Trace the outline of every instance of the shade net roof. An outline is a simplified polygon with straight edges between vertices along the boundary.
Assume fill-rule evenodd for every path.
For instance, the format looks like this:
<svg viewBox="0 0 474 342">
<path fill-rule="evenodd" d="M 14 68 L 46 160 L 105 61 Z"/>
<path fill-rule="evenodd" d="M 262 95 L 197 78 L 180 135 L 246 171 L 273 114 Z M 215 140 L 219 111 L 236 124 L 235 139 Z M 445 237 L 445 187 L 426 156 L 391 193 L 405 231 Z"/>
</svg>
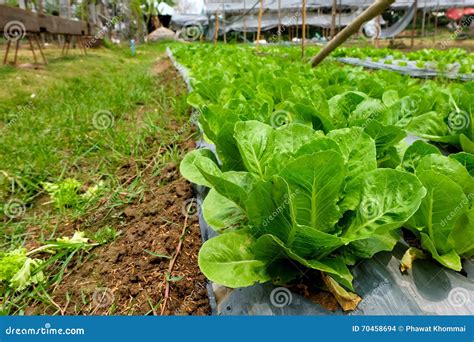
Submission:
<svg viewBox="0 0 474 342">
<path fill-rule="evenodd" d="M 259 7 L 259 0 L 207 0 L 205 6 L 207 13 L 224 12 L 228 13 L 237 12 L 247 12 L 258 11 Z M 446 9 L 454 7 L 461 7 L 474 6 L 474 0 L 418 0 L 418 8 L 435 9 Z M 302 0 L 264 0 L 264 7 L 265 11 L 269 11 L 288 10 L 301 8 L 302 4 Z M 373 0 L 337 0 L 338 7 L 366 8 L 375 2 Z M 307 0 L 307 9 L 327 8 L 332 7 L 333 0 Z M 414 5 L 415 0 L 397 0 L 392 6 L 392 8 L 407 8 Z"/>
<path fill-rule="evenodd" d="M 173 17 L 174 24 L 178 26 L 207 25 L 212 26 L 217 13 L 220 23 L 219 32 L 229 31 L 252 32 L 257 31 L 258 23 L 259 0 L 206 0 L 204 13 L 197 15 L 183 15 L 176 13 Z M 261 27 L 264 32 L 278 27 L 288 27 L 301 25 L 301 12 L 302 0 L 263 0 L 264 10 Z M 333 2 L 332 0 L 307 0 L 307 8 L 306 25 L 327 28 L 331 27 L 332 16 L 330 12 Z M 397 0 L 391 7 L 396 10 L 401 10 L 405 12 L 398 22 L 389 27 L 383 27 L 381 34 L 382 38 L 394 37 L 405 29 L 410 24 L 415 13 L 415 0 Z M 347 10 L 342 12 L 338 10 L 336 21 L 336 27 L 344 27 L 354 20 L 364 9 L 373 4 L 375 0 L 337 0 L 338 8 Z M 474 6 L 474 0 L 418 0 L 417 8 L 427 10 L 445 10 L 455 8 L 466 8 Z"/>
<path fill-rule="evenodd" d="M 297 26 L 302 24 L 299 12 L 291 13 L 291 12 L 280 17 L 279 17 L 277 13 L 271 13 L 265 14 L 262 18 L 262 22 L 261 26 L 264 31 L 280 26 L 283 27 Z M 225 28 L 220 28 L 228 31 L 232 30 L 237 31 L 246 31 L 248 32 L 257 31 L 258 25 L 258 15 L 248 15 L 246 16 L 235 20 L 231 18 Z M 330 27 L 332 18 L 331 14 L 323 14 L 319 15 L 314 13 L 308 13 L 306 17 L 306 25 L 322 27 Z M 346 26 L 357 17 L 357 13 L 352 13 L 348 14 L 344 13 L 337 17 L 337 25 Z"/>
</svg>

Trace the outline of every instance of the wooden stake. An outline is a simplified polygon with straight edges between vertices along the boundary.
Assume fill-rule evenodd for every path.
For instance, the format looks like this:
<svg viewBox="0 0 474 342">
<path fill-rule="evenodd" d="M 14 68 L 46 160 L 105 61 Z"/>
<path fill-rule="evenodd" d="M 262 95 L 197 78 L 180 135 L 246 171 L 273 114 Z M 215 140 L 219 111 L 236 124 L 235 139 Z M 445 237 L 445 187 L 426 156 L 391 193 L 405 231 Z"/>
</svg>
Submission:
<svg viewBox="0 0 474 342">
<path fill-rule="evenodd" d="M 433 43 L 437 42 L 436 41 L 437 31 L 438 26 L 438 22 L 439 6 L 439 0 L 437 3 L 437 9 L 436 11 L 434 28 Z"/>
<path fill-rule="evenodd" d="M 81 36 L 78 36 L 78 42 L 81 47 L 83 50 L 85 56 L 87 56 L 87 51 L 85 45 Z"/>
<path fill-rule="evenodd" d="M 338 33 L 341 29 L 342 31 L 342 17 L 341 19 L 342 13 L 342 5 L 341 0 L 339 0 L 339 4 L 337 9 L 338 15 Z"/>
<path fill-rule="evenodd" d="M 278 0 L 278 40 L 281 41 L 282 32 L 281 29 L 281 0 Z"/>
<path fill-rule="evenodd" d="M 417 20 L 418 4 L 418 0 L 415 0 L 414 4 L 415 8 L 415 13 L 413 18 L 412 29 L 412 34 L 410 47 L 413 48 L 414 46 L 414 40 L 417 32 L 416 30 Z"/>
<path fill-rule="evenodd" d="M 68 50 L 69 52 L 70 45 L 72 38 L 73 37 L 69 36 L 68 43 L 66 49 L 66 57 L 68 54 Z"/>
<path fill-rule="evenodd" d="M 66 46 L 67 42 L 67 36 L 66 34 L 62 49 L 61 54 L 61 56 L 64 56 Z"/>
<path fill-rule="evenodd" d="M 342 44 L 353 34 L 359 31 L 362 25 L 377 16 L 381 14 L 395 2 L 395 0 L 378 0 L 368 8 L 362 13 L 326 45 L 317 55 L 312 58 L 311 62 L 313 67 L 315 67 L 321 63 L 329 54 Z"/>
<path fill-rule="evenodd" d="M 219 27 L 218 12 L 216 12 L 215 15 L 215 24 L 214 41 L 214 45 L 216 45 L 218 40 Z"/>
<path fill-rule="evenodd" d="M 16 42 L 16 46 L 15 51 L 14 60 L 13 64 L 16 65 L 18 52 L 19 48 L 20 39 L 19 38 Z"/>
<path fill-rule="evenodd" d="M 63 47 L 63 55 L 64 57 L 68 55 L 69 48 L 70 44 L 70 39 L 71 39 L 69 35 L 66 35 L 65 37 L 65 41 Z"/>
<path fill-rule="evenodd" d="M 39 40 L 38 35 L 36 35 L 34 36 L 39 50 L 43 60 L 44 64 L 47 65 L 47 61 L 44 54 Z"/>
<path fill-rule="evenodd" d="M 380 43 L 380 39 L 381 29 L 381 16 L 378 16 L 377 19 L 377 28 L 375 40 L 375 47 L 378 48 L 379 48 Z"/>
<path fill-rule="evenodd" d="M 295 33 L 295 38 L 298 39 L 299 33 L 299 18 L 300 17 L 296 16 L 296 20 Z"/>
<path fill-rule="evenodd" d="M 336 12 L 337 4 L 337 0 L 333 0 L 332 7 L 332 11 L 331 16 L 332 14 L 331 21 L 331 32 L 330 30 L 331 39 L 335 37 L 336 33 L 336 18 L 337 10 Z"/>
<path fill-rule="evenodd" d="M 424 3 L 425 5 L 423 9 L 422 26 L 422 37 L 425 37 L 425 29 L 426 29 L 425 25 L 426 17 L 426 1 L 428 0 L 425 0 Z"/>
<path fill-rule="evenodd" d="M 8 57 L 11 44 L 11 40 L 8 40 L 7 43 L 4 59 L 3 64 L 7 64 Z"/>
<path fill-rule="evenodd" d="M 256 51 L 258 51 L 260 38 L 261 34 L 261 27 L 263 12 L 263 0 L 260 0 L 260 4 L 258 18 L 258 23 L 256 47 Z"/>
<path fill-rule="evenodd" d="M 223 5 L 223 35 L 224 43 L 227 43 L 226 24 L 225 26 L 225 14 L 224 3 Z"/>
<path fill-rule="evenodd" d="M 33 55 L 35 65 L 36 64 L 38 64 L 37 61 L 37 59 L 33 43 L 32 44 L 32 39 L 28 34 L 27 37 L 30 47 L 31 50 Z"/>
<path fill-rule="evenodd" d="M 244 44 L 247 40 L 247 35 L 246 18 L 246 0 L 244 0 L 244 15 L 243 19 L 244 31 Z"/>
<path fill-rule="evenodd" d="M 302 41 L 301 50 L 302 48 L 301 54 L 302 58 L 304 58 L 305 52 L 305 48 L 306 30 L 306 0 L 303 0 L 302 3 Z"/>
</svg>

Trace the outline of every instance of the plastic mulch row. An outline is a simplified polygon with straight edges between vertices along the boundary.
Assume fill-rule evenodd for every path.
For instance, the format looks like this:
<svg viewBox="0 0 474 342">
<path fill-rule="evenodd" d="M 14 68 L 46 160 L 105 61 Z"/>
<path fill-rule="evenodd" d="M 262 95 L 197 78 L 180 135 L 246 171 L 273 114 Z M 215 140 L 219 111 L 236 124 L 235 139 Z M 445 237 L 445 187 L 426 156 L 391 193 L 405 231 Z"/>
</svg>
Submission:
<svg viewBox="0 0 474 342">
<path fill-rule="evenodd" d="M 291 293 L 290 300 L 279 306 L 271 296 L 276 287 L 271 284 L 258 284 L 250 287 L 231 290 L 210 283 L 208 289 L 213 315 L 220 315 L 384 315 L 474 315 L 474 260 L 465 262 L 464 268 L 467 272 L 466 276 L 445 268 L 430 260 L 416 260 L 411 271 L 407 274 L 402 274 L 399 269 L 400 261 L 407 248 L 406 244 L 399 242 L 392 252 L 385 252 L 379 253 L 371 259 L 364 260 L 352 268 L 355 292 L 363 298 L 357 309 L 349 313 L 345 313 L 341 310 L 331 311 L 295 293 Z M 203 218 L 200 205 L 206 196 L 208 189 L 201 186 L 195 185 L 199 210 L 199 219 L 203 242 L 217 235 L 207 224 Z M 188 86 L 188 90 L 192 91 L 190 79 L 188 70 L 176 61 L 169 47 L 167 53 L 172 62 Z M 197 141 L 197 148 L 208 148 L 215 152 L 215 147 L 203 141 Z M 410 137 L 409 144 L 417 138 Z"/>
<path fill-rule="evenodd" d="M 404 66 L 398 65 L 396 60 L 390 60 L 391 64 L 384 63 L 389 59 L 382 59 L 376 62 L 368 59 L 363 60 L 358 58 L 347 57 L 335 58 L 342 63 L 378 70 L 387 70 L 397 72 L 404 75 L 408 75 L 412 77 L 421 78 L 427 78 L 444 77 L 449 79 L 465 81 L 470 81 L 474 80 L 474 74 L 461 74 L 455 71 L 453 72 L 441 72 L 434 69 L 422 68 L 417 67 L 413 61 L 402 61 L 408 65 Z"/>
</svg>

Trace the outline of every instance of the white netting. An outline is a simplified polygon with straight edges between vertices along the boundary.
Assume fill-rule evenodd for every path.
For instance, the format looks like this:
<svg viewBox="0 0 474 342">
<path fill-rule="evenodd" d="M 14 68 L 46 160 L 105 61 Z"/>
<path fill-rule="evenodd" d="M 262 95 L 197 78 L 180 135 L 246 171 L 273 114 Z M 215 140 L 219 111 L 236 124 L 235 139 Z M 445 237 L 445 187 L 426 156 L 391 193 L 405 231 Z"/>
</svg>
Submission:
<svg viewBox="0 0 474 342">
<path fill-rule="evenodd" d="M 205 6 L 207 13 L 213 13 L 220 11 L 224 11 L 228 13 L 239 12 L 258 11 L 259 7 L 259 0 L 207 0 Z M 443 9 L 454 7 L 459 7 L 474 6 L 474 0 L 418 0 L 418 8 Z M 302 0 L 264 0 L 264 10 L 269 11 L 288 10 L 301 8 L 302 4 Z M 374 3 L 374 0 L 337 0 L 338 7 L 364 8 L 369 6 Z M 320 8 L 328 8 L 332 7 L 333 0 L 307 0 L 307 8 L 310 10 Z M 414 4 L 415 0 L 398 0 L 391 6 L 394 8 L 406 8 L 410 7 Z"/>
<path fill-rule="evenodd" d="M 229 31 L 252 32 L 257 30 L 258 22 L 259 0 L 206 0 L 201 15 L 189 15 L 175 14 L 172 20 L 176 26 L 188 26 L 197 25 L 205 27 L 214 25 L 215 15 L 219 16 L 220 32 Z M 264 13 L 262 19 L 262 30 L 266 31 L 281 26 L 285 27 L 301 25 L 301 12 L 302 0 L 263 0 Z M 333 4 L 333 0 L 307 0 L 307 25 L 325 28 L 330 28 L 332 19 L 331 10 Z M 336 21 L 336 27 L 342 27 L 346 26 L 352 21 L 366 8 L 375 2 L 372 0 L 337 0 L 338 10 Z M 384 27 L 381 33 L 381 39 L 395 36 L 404 30 L 410 23 L 416 11 L 414 6 L 415 0 L 398 0 L 393 4 L 392 8 L 406 11 L 399 21 L 389 27 Z M 474 0 L 418 0 L 417 9 L 434 10 L 443 10 L 454 7 L 467 7 L 474 6 Z"/>
<path fill-rule="evenodd" d="M 277 13 L 268 13 L 263 16 L 261 26 L 263 31 L 275 28 L 279 26 L 286 27 L 301 25 L 301 15 L 299 11 L 291 11 L 284 13 L 279 17 Z M 258 15 L 248 15 L 241 18 L 229 18 L 230 23 L 226 24 L 226 31 L 243 31 L 252 32 L 257 31 L 258 25 Z M 332 16 L 329 14 L 308 13 L 306 17 L 306 25 L 329 28 L 331 25 Z M 357 17 L 357 13 L 344 13 L 337 17 L 337 21 L 338 25 L 345 26 L 352 22 Z"/>
</svg>

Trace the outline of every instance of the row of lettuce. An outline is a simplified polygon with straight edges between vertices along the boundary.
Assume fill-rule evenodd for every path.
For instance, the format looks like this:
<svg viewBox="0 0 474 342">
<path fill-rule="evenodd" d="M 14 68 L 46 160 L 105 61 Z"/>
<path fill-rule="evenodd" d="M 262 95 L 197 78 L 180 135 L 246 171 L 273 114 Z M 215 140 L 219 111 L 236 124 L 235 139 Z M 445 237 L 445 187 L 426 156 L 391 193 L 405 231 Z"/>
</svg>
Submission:
<svg viewBox="0 0 474 342">
<path fill-rule="evenodd" d="M 333 57 L 349 57 L 358 58 L 364 60 L 368 59 L 377 62 L 383 59 L 386 63 L 392 60 L 398 60 L 401 66 L 405 63 L 410 61 L 415 62 L 417 67 L 422 68 L 435 68 L 441 71 L 449 71 L 455 64 L 459 69 L 459 73 L 464 74 L 470 74 L 474 73 L 474 54 L 470 53 L 464 49 L 457 48 L 441 50 L 433 49 L 426 49 L 410 52 L 404 52 L 387 48 L 376 49 L 372 48 L 345 47 L 339 49 L 334 53 Z"/>
<path fill-rule="evenodd" d="M 344 291 L 353 289 L 350 266 L 381 251 L 390 251 L 400 239 L 400 227 L 408 228 L 416 235 L 424 252 L 446 267 L 461 271 L 463 258 L 474 256 L 474 168 L 472 120 L 474 97 L 474 84 L 422 82 L 388 72 L 369 72 L 333 63 L 326 63 L 314 70 L 285 49 L 267 48 L 257 55 L 250 48 L 200 45 L 174 46 L 173 51 L 178 61 L 190 69 L 194 89 L 187 101 L 200 112 L 199 123 L 207 139 L 216 145 L 217 156 L 208 149 L 195 150 L 186 156 L 181 165 L 181 173 L 190 181 L 211 188 L 202 205 L 204 217 L 209 225 L 220 234 L 203 245 L 199 255 L 199 266 L 208 278 L 227 287 L 245 287 L 260 282 L 286 283 L 300 276 L 302 268 L 320 271 Z M 412 135 L 442 144 L 443 150 L 420 139 L 409 146 L 406 138 Z M 407 257 L 422 256 L 422 252 L 412 248 Z M 456 151 L 447 156 L 445 150 Z M 407 268 L 411 260 L 405 260 Z"/>
</svg>

